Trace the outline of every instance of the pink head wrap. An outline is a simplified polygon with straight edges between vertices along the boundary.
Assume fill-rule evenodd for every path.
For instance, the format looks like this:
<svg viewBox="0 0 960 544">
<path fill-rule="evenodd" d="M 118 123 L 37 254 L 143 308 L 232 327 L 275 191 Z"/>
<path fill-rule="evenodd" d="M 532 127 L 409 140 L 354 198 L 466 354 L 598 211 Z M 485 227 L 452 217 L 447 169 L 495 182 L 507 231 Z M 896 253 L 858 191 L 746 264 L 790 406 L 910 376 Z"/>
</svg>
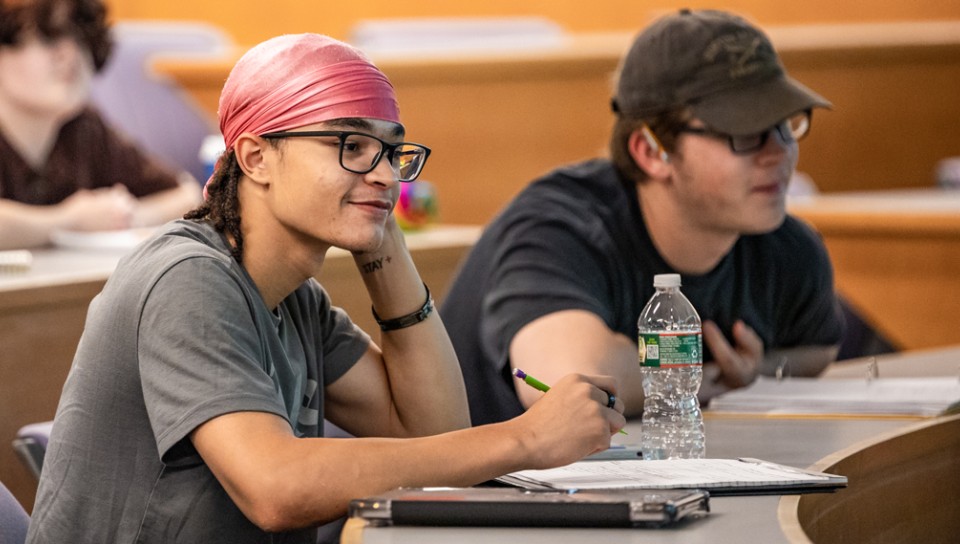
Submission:
<svg viewBox="0 0 960 544">
<path fill-rule="evenodd" d="M 384 120 L 399 123 L 399 109 L 393 87 L 385 75 L 359 50 L 343 42 L 319 34 L 298 34 L 275 37 L 252 48 L 238 60 L 226 81 L 220 98 L 218 114 L 226 148 L 230 150 L 243 132 L 259 134 L 290 129 L 339 118 L 363 118 Z"/>
</svg>

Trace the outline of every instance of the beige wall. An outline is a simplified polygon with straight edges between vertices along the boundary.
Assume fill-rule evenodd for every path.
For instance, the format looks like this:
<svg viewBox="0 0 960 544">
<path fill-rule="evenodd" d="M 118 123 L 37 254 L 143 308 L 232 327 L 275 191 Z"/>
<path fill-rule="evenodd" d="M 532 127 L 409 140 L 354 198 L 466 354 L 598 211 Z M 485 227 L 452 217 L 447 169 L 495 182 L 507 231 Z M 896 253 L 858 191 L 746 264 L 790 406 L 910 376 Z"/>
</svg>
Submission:
<svg viewBox="0 0 960 544">
<path fill-rule="evenodd" d="M 613 120 L 609 110 L 610 82 L 619 58 L 632 39 L 632 32 L 591 34 L 549 51 L 502 54 L 375 59 L 396 87 L 409 137 L 434 149 L 423 178 L 436 184 L 442 222 L 484 224 L 530 180 L 563 163 L 603 154 Z M 800 167 L 823 192 L 933 186 L 936 163 L 944 157 L 960 154 L 960 101 L 954 98 L 960 84 L 960 24 L 959 20 L 931 24 L 905 23 L 810 25 L 767 28 L 790 73 L 834 102 L 833 112 L 817 111 L 811 136 L 801 144 Z M 181 57 L 153 66 L 178 81 L 211 116 L 215 117 L 219 93 L 236 56 L 200 64 Z"/>
<path fill-rule="evenodd" d="M 571 0 L 486 0 L 482 2 L 458 2 L 447 0 L 421 0 L 413 1 L 377 0 L 337 3 L 305 0 L 233 1 L 159 0 L 105 0 L 115 19 L 193 19 L 206 21 L 222 26 L 239 44 L 252 44 L 282 33 L 320 32 L 345 40 L 356 21 L 363 19 L 403 17 L 446 16 L 543 16 L 554 20 L 573 32 L 638 29 L 659 12 L 692 5 L 686 0 L 649 0 L 643 1 L 601 0 L 590 2 Z M 956 0 L 809 0 L 793 2 L 778 0 L 705 0 L 695 3 L 699 7 L 719 7 L 746 15 L 763 25 L 838 22 L 894 21 L 912 19 L 960 19 L 960 3 Z"/>
<path fill-rule="evenodd" d="M 365 17 L 399 16 L 404 5 L 408 16 L 468 14 L 477 16 L 541 14 L 559 21 L 581 39 L 558 51 L 456 58 L 417 56 L 374 59 L 396 86 L 408 135 L 435 149 L 423 179 L 436 183 L 442 222 L 483 224 L 531 179 L 559 165 L 603 154 L 613 119 L 608 109 L 612 72 L 635 32 L 657 11 L 687 3 L 676 0 L 621 1 L 603 0 L 589 4 L 567 0 L 524 2 L 497 0 L 464 3 L 433 0 L 401 3 L 370 0 L 351 4 L 349 9 L 329 9 L 330 2 L 292 1 L 213 3 L 179 0 L 109 0 L 117 17 L 188 17 L 216 22 L 232 34 L 241 51 L 259 40 L 284 32 L 314 30 L 345 38 L 352 24 Z M 953 98 L 960 81 L 960 1 L 820 0 L 792 3 L 758 0 L 727 0 L 723 7 L 750 14 L 768 30 L 790 73 L 834 102 L 833 112 L 817 112 L 812 135 L 802 144 L 800 166 L 823 192 L 931 186 L 939 159 L 960 154 L 960 101 Z M 165 68 L 214 119 L 219 91 L 236 56 L 231 56 L 217 66 L 195 68 L 184 58 L 167 62 Z M 943 19 L 941 27 L 905 24 L 901 21 Z M 897 28 L 861 22 L 898 21 Z M 587 40 L 600 35 L 598 44 Z"/>
</svg>

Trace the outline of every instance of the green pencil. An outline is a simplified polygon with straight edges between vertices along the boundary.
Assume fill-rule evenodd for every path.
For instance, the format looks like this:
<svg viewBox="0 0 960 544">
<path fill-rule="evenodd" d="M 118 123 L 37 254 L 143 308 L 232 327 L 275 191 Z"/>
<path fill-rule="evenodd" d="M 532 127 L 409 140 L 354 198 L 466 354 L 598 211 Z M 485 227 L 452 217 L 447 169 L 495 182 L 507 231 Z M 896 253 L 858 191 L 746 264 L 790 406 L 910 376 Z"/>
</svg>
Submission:
<svg viewBox="0 0 960 544">
<path fill-rule="evenodd" d="M 527 374 L 522 369 L 516 368 L 513 373 L 516 377 L 532 387 L 542 392 L 546 392 L 550 390 L 550 386 L 547 385 L 533 377 Z M 624 435 L 628 435 L 628 433 L 621 428 L 618 432 Z"/>
</svg>

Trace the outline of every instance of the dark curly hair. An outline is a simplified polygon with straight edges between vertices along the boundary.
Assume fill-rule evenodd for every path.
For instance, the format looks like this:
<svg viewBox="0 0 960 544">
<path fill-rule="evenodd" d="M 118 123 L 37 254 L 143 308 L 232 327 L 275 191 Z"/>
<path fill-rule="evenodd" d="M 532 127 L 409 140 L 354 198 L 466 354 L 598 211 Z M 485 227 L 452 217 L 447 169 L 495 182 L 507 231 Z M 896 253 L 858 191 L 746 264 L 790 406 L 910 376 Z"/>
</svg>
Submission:
<svg viewBox="0 0 960 544">
<path fill-rule="evenodd" d="M 34 31 L 46 39 L 56 39 L 66 36 L 74 36 L 81 45 L 87 48 L 91 53 L 96 71 L 100 71 L 108 59 L 113 46 L 106 17 L 107 9 L 100 0 L 0 0 L 0 47 L 18 45 L 27 31 Z M 65 9 L 66 17 L 58 16 Z"/>
</svg>

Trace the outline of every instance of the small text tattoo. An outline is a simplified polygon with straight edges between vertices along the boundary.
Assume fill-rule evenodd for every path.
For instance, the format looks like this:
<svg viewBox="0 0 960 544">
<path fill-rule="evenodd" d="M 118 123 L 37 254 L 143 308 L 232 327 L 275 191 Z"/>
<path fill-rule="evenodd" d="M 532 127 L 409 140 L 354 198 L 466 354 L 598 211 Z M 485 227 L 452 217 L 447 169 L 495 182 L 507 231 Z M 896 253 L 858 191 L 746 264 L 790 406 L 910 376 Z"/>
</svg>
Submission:
<svg viewBox="0 0 960 544">
<path fill-rule="evenodd" d="M 381 270 L 385 264 L 389 264 L 391 261 L 391 257 L 387 256 L 388 257 L 382 257 L 362 265 L 362 271 L 367 274 L 375 272 Z"/>
</svg>

